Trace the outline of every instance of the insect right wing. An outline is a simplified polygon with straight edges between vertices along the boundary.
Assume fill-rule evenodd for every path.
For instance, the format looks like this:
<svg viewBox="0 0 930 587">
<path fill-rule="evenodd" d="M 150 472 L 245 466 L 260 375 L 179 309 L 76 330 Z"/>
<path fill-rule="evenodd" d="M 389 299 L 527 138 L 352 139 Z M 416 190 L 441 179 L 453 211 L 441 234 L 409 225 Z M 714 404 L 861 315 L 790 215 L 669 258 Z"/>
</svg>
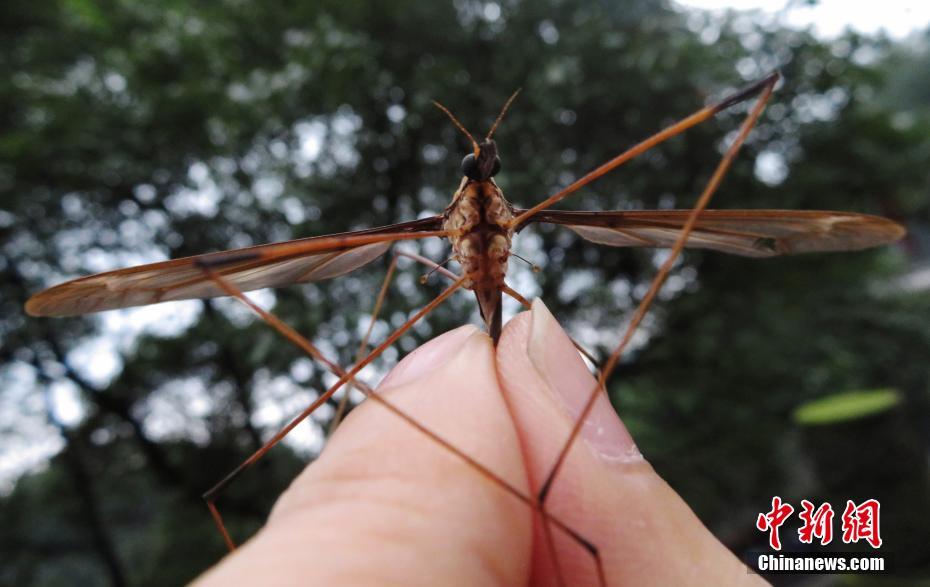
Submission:
<svg viewBox="0 0 930 587">
<path fill-rule="evenodd" d="M 34 316 L 67 316 L 178 300 L 206 298 L 228 295 L 204 272 L 204 267 L 209 267 L 240 291 L 248 291 L 333 278 L 352 271 L 378 258 L 397 240 L 415 239 L 441 235 L 441 216 L 433 217 L 377 228 L 333 235 L 313 237 L 171 260 L 112 271 L 75 279 L 47 289 L 31 297 L 26 304 L 26 312 Z"/>
<path fill-rule="evenodd" d="M 699 217 L 685 245 L 690 248 L 703 248 L 748 257 L 768 257 L 796 253 L 859 250 L 892 243 L 903 237 L 906 231 L 900 224 L 882 217 L 847 212 L 792 210 L 705 210 Z M 690 214 L 691 210 L 649 210 L 582 212 L 543 210 L 530 217 L 528 222 L 541 222 L 565 225 L 585 239 L 602 245 L 641 247 L 672 247 Z"/>
</svg>

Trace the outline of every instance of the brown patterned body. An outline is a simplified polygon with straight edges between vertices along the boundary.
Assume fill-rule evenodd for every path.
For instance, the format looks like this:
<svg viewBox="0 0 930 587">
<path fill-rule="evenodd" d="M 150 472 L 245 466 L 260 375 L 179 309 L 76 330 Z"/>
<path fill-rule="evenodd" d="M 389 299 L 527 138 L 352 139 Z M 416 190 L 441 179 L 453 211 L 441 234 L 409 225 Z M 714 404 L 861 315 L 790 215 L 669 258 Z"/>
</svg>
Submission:
<svg viewBox="0 0 930 587">
<path fill-rule="evenodd" d="M 474 291 L 482 314 L 492 339 L 497 340 L 501 326 L 501 294 L 507 270 L 513 230 L 509 225 L 514 216 L 513 208 L 492 178 L 481 182 L 465 177 L 462 182 L 450 205 L 443 214 L 443 229 L 450 232 L 449 238 L 453 249 L 453 258 L 461 264 L 465 278 L 464 287 Z"/>
</svg>

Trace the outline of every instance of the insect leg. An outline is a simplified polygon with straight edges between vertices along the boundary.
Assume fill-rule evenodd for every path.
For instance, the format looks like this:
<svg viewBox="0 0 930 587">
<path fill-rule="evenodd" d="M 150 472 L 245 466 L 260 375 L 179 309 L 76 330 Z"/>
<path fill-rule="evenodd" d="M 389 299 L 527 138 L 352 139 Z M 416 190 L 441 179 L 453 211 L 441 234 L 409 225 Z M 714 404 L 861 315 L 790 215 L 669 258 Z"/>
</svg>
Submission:
<svg viewBox="0 0 930 587">
<path fill-rule="evenodd" d="M 388 290 L 391 281 L 395 273 L 399 258 L 404 257 L 425 265 L 433 271 L 442 273 L 454 281 L 460 279 L 460 277 L 429 259 L 418 254 L 401 250 L 395 249 L 390 263 L 375 303 L 370 319 L 368 327 L 357 350 L 355 362 L 360 362 L 365 355 L 365 351 Z M 345 394 L 341 397 L 334 416 L 329 426 L 328 435 L 331 436 L 343 418 L 348 406 L 349 394 L 347 389 Z M 350 383 L 355 386 L 354 378 Z"/>
<path fill-rule="evenodd" d="M 564 573 L 561 567 L 551 528 L 548 523 L 543 523 L 542 527 L 547 550 L 550 554 L 556 577 L 560 586 L 564 584 Z M 592 543 L 579 535 L 570 536 L 590 553 L 595 562 L 600 585 L 606 585 L 606 580 L 598 550 Z M 591 354 L 579 343 L 573 338 L 568 336 L 572 343 L 579 352 L 593 364 L 596 376 L 600 376 L 600 370 L 596 358 Z M 520 294 L 505 284 L 502 288 L 503 292 L 517 301 L 528 310 L 532 307 L 530 302 Z M 542 507 L 537 510 L 542 512 Z"/>
<path fill-rule="evenodd" d="M 291 431 L 295 427 L 329 399 L 332 395 L 406 332 L 418 321 L 452 295 L 461 285 L 461 281 L 457 281 L 419 311 L 390 335 L 385 342 L 381 344 L 347 373 L 339 366 L 327 358 L 309 341 L 291 328 L 277 317 L 258 306 L 210 267 L 204 266 L 203 271 L 228 294 L 246 305 L 262 319 L 296 346 L 341 378 L 308 407 L 272 436 L 272 438 L 208 491 L 203 496 L 214 520 L 229 550 L 235 549 L 235 544 L 226 529 L 215 503 L 217 494 L 242 472 L 256 462 Z"/>
<path fill-rule="evenodd" d="M 765 77 L 711 105 L 704 107 L 693 114 L 677 122 L 635 145 L 619 155 L 603 164 L 548 198 L 529 209 L 522 212 L 509 223 L 512 228 L 518 229 L 535 214 L 565 198 L 579 189 L 655 146 L 712 117 L 719 112 L 748 99 L 760 91 L 770 92 L 780 77 L 779 72 L 774 72 Z"/>
<path fill-rule="evenodd" d="M 368 326 L 357 350 L 355 360 L 356 365 L 364 358 L 366 349 L 375 324 L 387 293 L 388 288 L 396 270 L 398 255 L 395 251 L 378 294 L 375 304 L 370 317 Z M 344 416 L 349 402 L 350 388 L 347 388 L 340 400 L 329 426 L 327 435 L 330 436 L 334 433 Z M 351 387 L 356 387 L 356 381 L 354 379 L 349 382 Z"/>
<path fill-rule="evenodd" d="M 554 481 L 565 461 L 567 455 L 578 435 L 599 394 L 606 393 L 605 383 L 615 368 L 641 322 L 683 248 L 700 214 L 704 210 L 723 179 L 737 153 L 759 118 L 773 90 L 778 77 L 770 76 L 759 97 L 745 119 L 735 139 L 725 153 L 695 205 L 669 255 L 655 276 L 648 291 L 637 308 L 620 342 L 605 363 L 603 369 L 582 410 L 576 419 L 570 433 L 539 490 L 537 497 L 540 509 L 545 511 L 545 502 Z"/>
</svg>

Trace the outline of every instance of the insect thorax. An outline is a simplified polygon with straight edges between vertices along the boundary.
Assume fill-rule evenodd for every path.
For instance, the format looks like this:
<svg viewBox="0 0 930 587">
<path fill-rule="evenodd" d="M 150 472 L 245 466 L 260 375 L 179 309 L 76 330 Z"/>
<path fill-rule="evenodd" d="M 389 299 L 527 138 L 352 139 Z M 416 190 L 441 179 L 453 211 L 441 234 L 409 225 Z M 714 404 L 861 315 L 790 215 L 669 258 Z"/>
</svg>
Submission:
<svg viewBox="0 0 930 587">
<path fill-rule="evenodd" d="M 464 178 L 451 203 L 445 212 L 443 229 L 453 231 L 449 238 L 452 245 L 454 258 L 461 264 L 466 281 L 464 286 L 470 289 L 499 288 L 504 284 L 513 231 L 507 225 L 514 216 L 512 206 L 504 197 L 501 190 L 493 180 L 477 181 Z"/>
</svg>

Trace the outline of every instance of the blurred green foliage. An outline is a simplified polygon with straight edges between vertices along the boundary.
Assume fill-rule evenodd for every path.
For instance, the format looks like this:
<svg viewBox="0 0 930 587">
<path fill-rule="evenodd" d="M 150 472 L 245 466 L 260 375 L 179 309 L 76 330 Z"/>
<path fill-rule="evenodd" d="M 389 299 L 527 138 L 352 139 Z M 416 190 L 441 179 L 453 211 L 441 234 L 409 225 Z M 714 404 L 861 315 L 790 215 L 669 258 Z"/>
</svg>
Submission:
<svg viewBox="0 0 930 587">
<path fill-rule="evenodd" d="M 826 425 L 849 420 L 859 419 L 888 410 L 900 404 L 901 398 L 897 391 L 892 389 L 883 389 L 879 390 L 857 391 L 841 393 L 810 401 L 798 406 L 794 412 L 794 421 L 802 425 Z"/>
<path fill-rule="evenodd" d="M 779 66 L 786 79 L 717 196 L 715 207 L 838 209 L 885 214 L 908 224 L 912 234 L 903 245 L 882 250 L 757 261 L 689 252 L 649 324 L 649 340 L 623 363 L 611 385 L 611 396 L 647 457 L 720 538 L 737 552 L 764 543 L 752 522 L 776 493 L 789 502 L 881 499 L 884 543 L 908 578 L 930 574 L 928 436 L 930 425 L 930 298 L 900 286 L 903 275 L 927 257 L 930 176 L 929 37 L 906 44 L 852 34 L 827 42 L 757 15 L 688 15 L 647 0 L 600 2 L 578 0 L 413 2 L 159 2 L 59 0 L 4 3 L 0 9 L 0 378 L 0 435 L 11 459 L 38 434 L 61 442 L 58 455 L 22 477 L 0 499 L 0 584 L 177 585 L 197 575 L 224 552 L 198 496 L 257 446 L 275 427 L 263 415 L 272 388 L 319 390 L 330 380 L 266 328 L 219 300 L 192 304 L 192 318 L 120 343 L 116 374 L 102 380 L 87 372 L 78 351 L 106 327 L 104 317 L 34 320 L 21 312 L 27 296 L 64 278 L 126 263 L 386 224 L 442 210 L 457 184 L 464 140 L 428 101 L 441 100 L 471 129 L 484 129 L 515 87 L 525 90 L 498 135 L 505 167 L 498 180 L 515 205 L 530 205 L 636 141 L 728 90 Z M 654 252 L 595 248 L 552 226 L 521 234 L 528 255 L 543 268 L 534 286 L 563 324 L 604 356 L 655 270 Z M 565 202 L 569 208 L 687 207 L 699 191 L 744 112 L 738 107 L 613 173 Z M 385 265 L 378 263 L 343 279 L 276 292 L 273 310 L 350 365 Z M 281 446 L 223 496 L 220 505 L 239 539 L 252 534 L 308 455 Z M 894 388 L 901 402 L 880 413 L 819 427 L 799 427 L 791 417 L 800 404 L 850 390 Z M 383 336 L 439 291 L 440 279 L 420 287 L 418 268 L 409 266 L 401 274 L 375 335 Z M 473 300 L 462 294 L 386 352 L 380 371 L 425 339 L 476 317 Z M 53 390 L 65 388 L 77 397 L 83 414 L 75 423 L 58 421 Z M 167 403 L 181 431 L 158 432 Z M 183 400 L 190 389 L 208 398 L 205 404 Z M 314 420 L 318 434 L 332 410 Z M 303 407 L 291 401 L 283 418 Z"/>
</svg>

